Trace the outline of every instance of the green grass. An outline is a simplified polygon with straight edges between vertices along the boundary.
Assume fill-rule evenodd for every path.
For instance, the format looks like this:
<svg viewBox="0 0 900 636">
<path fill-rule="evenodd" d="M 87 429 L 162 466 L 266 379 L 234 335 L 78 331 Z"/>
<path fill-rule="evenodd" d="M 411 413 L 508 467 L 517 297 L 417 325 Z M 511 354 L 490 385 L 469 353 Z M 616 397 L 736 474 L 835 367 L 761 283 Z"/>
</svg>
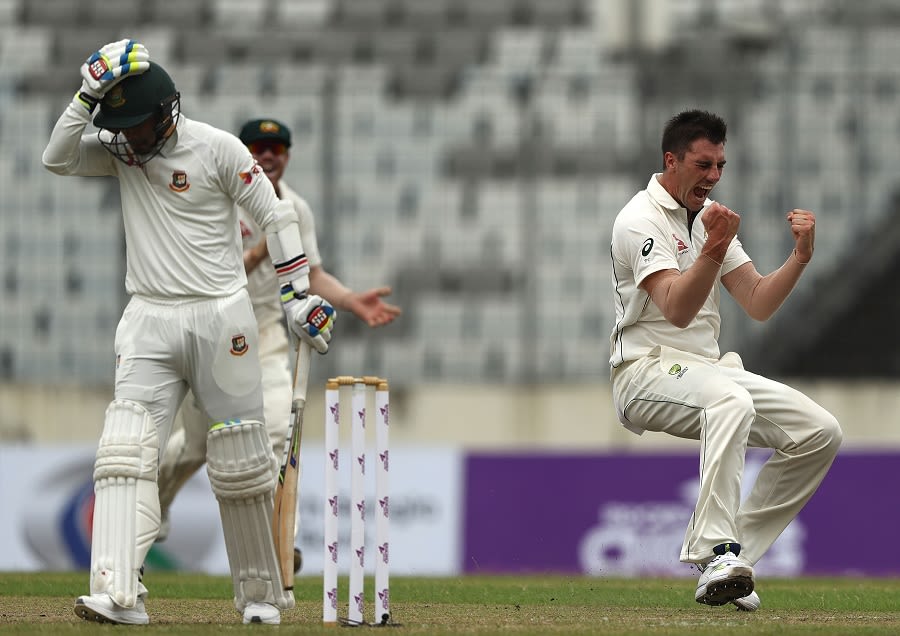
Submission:
<svg viewBox="0 0 900 636">
<path fill-rule="evenodd" d="M 822 578 L 760 580 L 757 587 L 764 606 L 756 613 L 737 612 L 732 606 L 706 607 L 693 602 L 693 578 L 665 579 L 625 579 L 551 576 L 531 577 L 426 578 L 394 577 L 391 582 L 392 610 L 396 634 L 416 634 L 720 634 L 730 632 L 745 634 L 900 634 L 900 579 Z M 104 630 L 137 629 L 142 634 L 209 634 L 267 627 L 241 625 L 239 614 L 232 608 L 230 579 L 190 574 L 153 573 L 145 579 L 151 593 L 146 605 L 152 621 L 150 627 L 130 628 L 97 625 L 77 619 L 72 610 L 74 597 L 86 590 L 87 573 L 0 573 L 0 634 L 95 634 Z M 321 626 L 321 578 L 299 577 L 295 590 L 297 608 L 283 613 L 280 633 L 334 634 L 334 629 Z M 346 597 L 346 581 L 342 581 L 341 592 Z M 345 602 L 340 613 L 346 614 Z"/>
</svg>

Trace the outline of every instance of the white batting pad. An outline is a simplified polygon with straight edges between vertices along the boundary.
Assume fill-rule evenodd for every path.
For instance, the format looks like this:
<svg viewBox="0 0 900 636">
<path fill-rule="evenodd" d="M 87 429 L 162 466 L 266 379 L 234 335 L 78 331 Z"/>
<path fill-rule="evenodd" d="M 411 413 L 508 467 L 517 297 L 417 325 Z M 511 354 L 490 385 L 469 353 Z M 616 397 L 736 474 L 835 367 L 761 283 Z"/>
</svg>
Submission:
<svg viewBox="0 0 900 636">
<path fill-rule="evenodd" d="M 235 591 L 235 607 L 242 612 L 248 603 L 257 602 L 271 603 L 283 609 L 294 608 L 293 592 L 284 590 L 272 533 L 273 500 L 275 483 L 274 459 L 265 427 L 261 421 L 243 420 L 218 424 L 209 429 L 207 449 L 207 468 L 210 484 L 219 504 L 225 543 Z"/>
<path fill-rule="evenodd" d="M 108 593 L 116 603 L 127 608 L 133 607 L 137 601 L 139 571 L 159 529 L 160 513 L 156 480 L 158 464 L 158 439 L 155 425 L 148 411 L 141 405 L 127 400 L 115 400 L 107 408 L 103 430 L 96 455 L 94 470 L 95 501 L 93 523 L 91 561 L 91 593 Z"/>
</svg>

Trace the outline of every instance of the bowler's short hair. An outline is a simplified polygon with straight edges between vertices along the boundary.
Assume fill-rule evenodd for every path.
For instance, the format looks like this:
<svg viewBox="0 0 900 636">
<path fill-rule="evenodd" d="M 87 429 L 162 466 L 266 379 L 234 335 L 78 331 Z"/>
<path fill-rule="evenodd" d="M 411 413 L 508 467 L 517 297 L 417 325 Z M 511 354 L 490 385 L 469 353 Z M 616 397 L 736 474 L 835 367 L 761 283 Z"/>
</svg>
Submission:
<svg viewBox="0 0 900 636">
<path fill-rule="evenodd" d="M 703 110 L 687 110 L 676 115 L 667 122 L 663 133 L 661 147 L 663 155 L 668 152 L 673 153 L 678 159 L 682 159 L 690 146 L 696 139 L 706 139 L 717 145 L 726 141 L 727 126 L 724 120 L 717 115 Z"/>
</svg>

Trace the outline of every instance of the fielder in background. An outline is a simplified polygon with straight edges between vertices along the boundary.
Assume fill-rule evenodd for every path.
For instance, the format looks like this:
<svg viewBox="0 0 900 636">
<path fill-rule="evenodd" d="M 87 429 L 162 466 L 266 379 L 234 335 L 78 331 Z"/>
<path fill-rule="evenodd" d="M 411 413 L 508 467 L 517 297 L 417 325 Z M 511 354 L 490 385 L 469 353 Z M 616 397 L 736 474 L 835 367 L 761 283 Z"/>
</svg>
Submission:
<svg viewBox="0 0 900 636">
<path fill-rule="evenodd" d="M 349 311 L 372 328 L 388 324 L 401 314 L 400 308 L 382 300 L 392 292 L 386 285 L 361 292 L 353 291 L 324 269 L 318 248 L 313 214 L 308 204 L 282 178 L 288 164 L 292 142 L 289 127 L 274 119 L 256 119 L 244 123 L 239 138 L 247 147 L 273 185 L 279 198 L 291 203 L 298 220 L 302 241 L 309 264 L 310 291 L 326 299 L 337 309 Z M 240 220 L 244 251 L 243 261 L 248 280 L 248 289 L 259 327 L 259 355 L 261 364 L 266 425 L 275 457 L 281 461 L 288 431 L 292 395 L 292 378 L 290 370 L 289 342 L 283 324 L 277 277 L 270 258 L 264 234 L 250 215 L 242 210 Z M 206 461 L 206 437 L 200 421 L 208 421 L 190 395 L 184 402 L 160 466 L 159 486 L 162 523 L 157 541 L 166 540 L 169 529 L 168 513 L 175 496 L 187 481 Z M 299 549 L 295 549 L 295 573 L 302 566 L 302 556 Z"/>
<path fill-rule="evenodd" d="M 755 590 L 753 567 L 815 492 L 831 465 L 843 438 L 839 424 L 829 412 L 793 388 L 744 370 L 740 357 L 734 352 L 719 355 L 720 282 L 750 317 L 762 321 L 771 317 L 790 294 L 814 253 L 815 219 L 813 212 L 796 208 L 785 215 L 795 245 L 782 267 L 762 277 L 736 237 L 741 219 L 738 214 L 708 197 L 722 176 L 725 163 L 726 123 L 717 115 L 693 109 L 676 115 L 666 124 L 662 138 L 663 172 L 652 176 L 646 188 L 635 195 L 619 213 L 614 223 L 611 247 L 616 324 L 611 335 L 611 375 L 613 396 L 620 422 L 635 433 L 654 431 L 700 441 L 700 484 L 698 500 L 686 531 L 680 561 L 697 564 L 701 571 L 694 600 L 711 605 L 736 604 L 740 609 L 754 611 L 761 605 Z M 741 504 L 741 484 L 747 446 L 774 449 L 745 501 Z"/>
<path fill-rule="evenodd" d="M 92 534 L 90 593 L 77 599 L 74 612 L 83 619 L 109 623 L 148 624 L 145 602 L 147 591 L 140 576 L 144 559 L 160 528 L 157 476 L 161 448 L 165 448 L 176 410 L 190 388 L 213 423 L 205 427 L 209 479 L 219 505 L 234 589 L 234 602 L 245 623 L 280 624 L 280 610 L 294 607 L 293 594 L 284 591 L 271 530 L 275 463 L 264 422 L 257 322 L 251 306 L 239 244 L 237 206 L 242 206 L 265 231 L 277 273 L 289 329 L 322 354 L 328 349 L 335 312 L 329 303 L 308 293 L 309 271 L 293 206 L 280 200 L 246 147 L 233 135 L 181 115 L 180 96 L 166 70 L 151 61 L 145 48 L 129 39 L 103 46 L 81 66 L 82 85 L 55 125 L 42 159 L 48 169 L 60 175 L 113 176 L 119 180 L 127 248 L 125 288 L 131 297 L 117 328 L 114 399 L 108 407 L 94 467 L 95 499 Z M 84 134 L 99 104 L 93 123 L 100 132 Z"/>
</svg>

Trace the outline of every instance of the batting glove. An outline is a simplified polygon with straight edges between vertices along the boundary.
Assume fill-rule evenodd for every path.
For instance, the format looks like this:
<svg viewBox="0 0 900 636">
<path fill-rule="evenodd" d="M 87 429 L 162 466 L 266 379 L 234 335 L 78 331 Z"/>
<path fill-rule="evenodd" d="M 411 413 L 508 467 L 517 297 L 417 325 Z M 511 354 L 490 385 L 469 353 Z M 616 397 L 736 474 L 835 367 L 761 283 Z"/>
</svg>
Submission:
<svg viewBox="0 0 900 636">
<path fill-rule="evenodd" d="M 96 105 L 111 88 L 126 77 L 145 72 L 149 67 L 149 53 L 144 45 L 129 39 L 125 39 L 106 45 L 89 57 L 82 65 L 80 70 L 83 78 L 82 86 L 76 97 L 86 108 L 92 113 Z"/>
<path fill-rule="evenodd" d="M 321 354 L 327 353 L 329 347 L 328 343 L 331 339 L 333 326 L 337 315 L 332 305 L 322 298 L 316 295 L 297 297 L 292 292 L 283 304 L 288 324 L 293 333 Z"/>
</svg>

